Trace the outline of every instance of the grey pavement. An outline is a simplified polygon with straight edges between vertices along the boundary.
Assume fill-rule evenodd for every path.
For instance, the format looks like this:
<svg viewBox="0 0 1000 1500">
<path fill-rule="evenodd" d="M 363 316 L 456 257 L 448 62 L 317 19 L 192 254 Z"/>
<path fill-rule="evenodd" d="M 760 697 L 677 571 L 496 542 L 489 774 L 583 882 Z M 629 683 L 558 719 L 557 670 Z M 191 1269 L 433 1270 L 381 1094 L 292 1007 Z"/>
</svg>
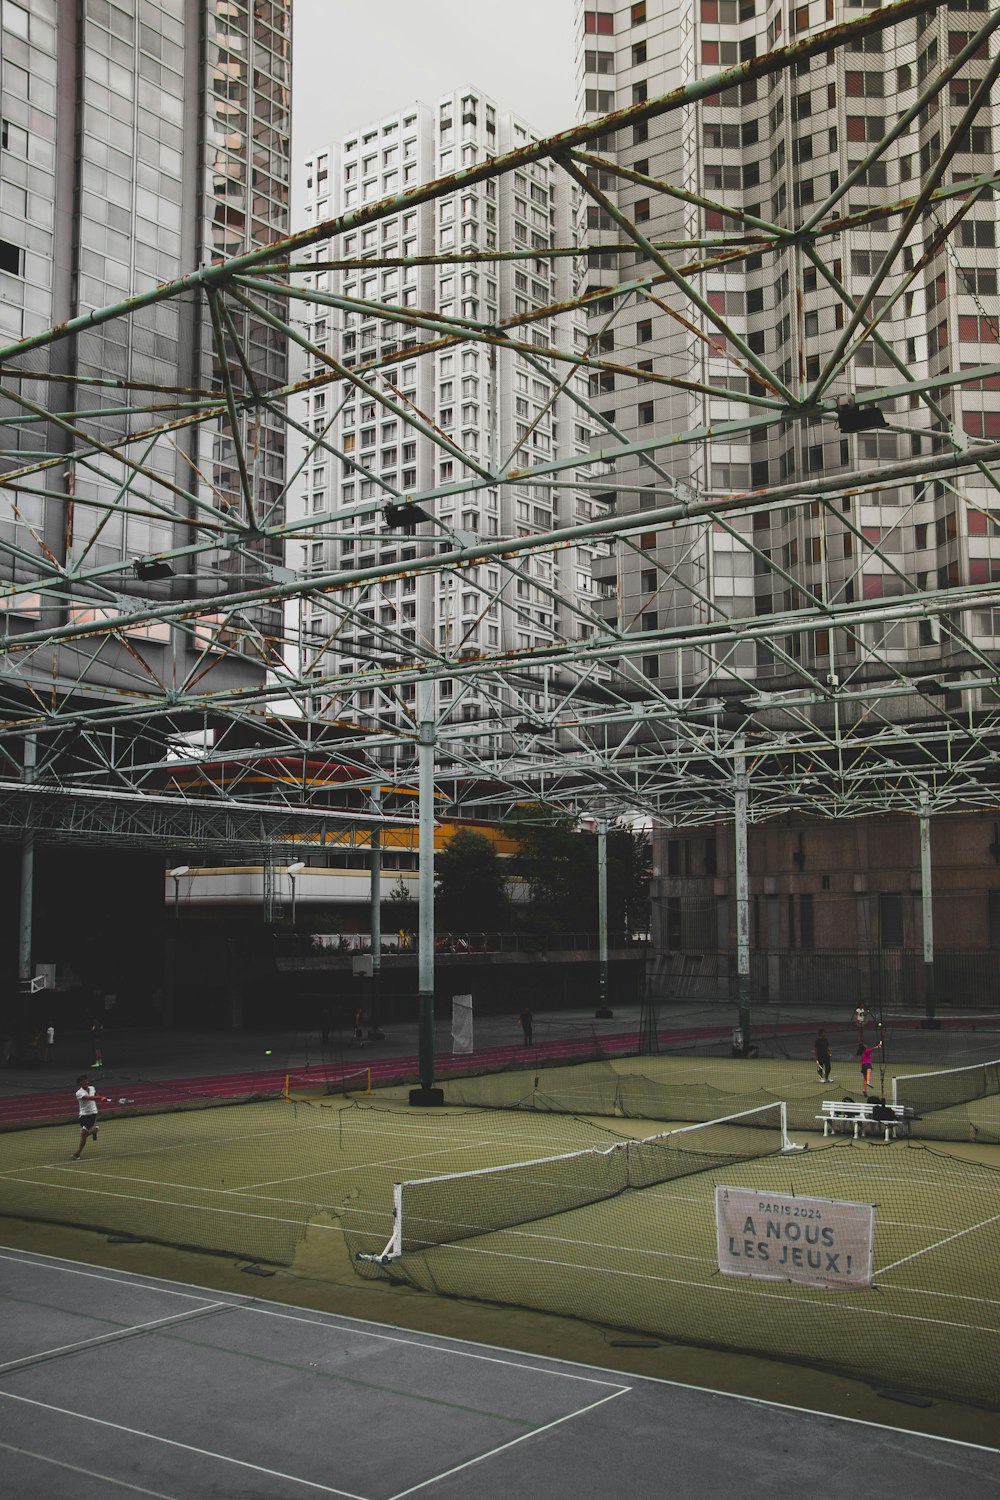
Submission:
<svg viewBox="0 0 1000 1500">
<path fill-rule="evenodd" d="M 0 1363 L 0 1435 L 6 1492 L 20 1500 L 46 1500 L 70 1486 L 75 1500 L 154 1494 L 161 1500 L 275 1500 L 310 1495 L 397 1500 L 417 1492 L 431 1500 L 506 1500 L 517 1493 L 563 1500 L 623 1494 L 642 1500 L 695 1500 L 734 1492 L 753 1500 L 792 1486 L 818 1500 L 840 1500 L 846 1490 L 878 1494 L 884 1500 L 935 1500 L 958 1493 L 966 1500 L 993 1500 L 1000 1484 L 1000 1451 L 560 1360 L 36 1254 L 0 1249 L 0 1293 L 6 1306 L 4 1363 Z"/>
</svg>

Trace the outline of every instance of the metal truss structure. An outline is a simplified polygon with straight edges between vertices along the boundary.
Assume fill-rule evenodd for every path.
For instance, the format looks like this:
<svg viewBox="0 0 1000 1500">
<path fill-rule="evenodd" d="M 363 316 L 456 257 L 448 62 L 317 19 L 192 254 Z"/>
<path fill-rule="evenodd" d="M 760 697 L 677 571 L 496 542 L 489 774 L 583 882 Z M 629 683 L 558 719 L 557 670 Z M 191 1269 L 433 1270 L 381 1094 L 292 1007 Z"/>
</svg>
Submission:
<svg viewBox="0 0 1000 1500">
<path fill-rule="evenodd" d="M 1000 610 L 1000 581 L 929 583 L 901 567 L 887 537 L 855 539 L 898 583 L 886 598 L 831 598 L 754 545 L 748 513 L 814 507 L 824 512 L 895 483 L 961 485 L 973 473 L 997 490 L 1000 442 L 955 429 L 940 402 L 951 387 L 1000 382 L 1000 362 L 917 376 L 911 351 L 890 341 L 886 318 L 940 247 L 955 238 L 970 206 L 996 190 L 1000 169 L 957 178 L 952 135 L 941 140 L 912 195 L 852 211 L 846 183 L 785 228 L 651 177 L 646 188 L 726 215 L 731 230 L 679 243 L 652 243 L 602 192 L 596 173 L 617 169 L 593 147 L 610 133 L 701 109 L 705 100 L 794 68 L 936 9 L 920 0 L 902 0 L 690 84 L 332 220 L 0 350 L 0 397 L 6 434 L 32 433 L 31 446 L 2 453 L 4 621 L 0 647 L 0 829 L 15 835 L 46 805 L 46 826 L 72 833 L 230 848 L 283 839 L 336 813 L 361 825 L 373 786 L 409 815 L 420 743 L 434 737 L 436 793 L 451 810 L 476 817 L 535 802 L 684 824 L 732 818 L 736 783 L 749 784 L 751 820 L 794 810 L 825 817 L 996 804 L 1000 791 L 1000 697 L 996 653 L 979 643 L 969 612 Z M 317 271 L 316 246 L 336 248 L 346 233 L 545 158 L 570 175 L 645 261 L 638 274 L 596 294 L 582 286 L 572 305 L 615 311 L 645 297 L 682 309 L 697 337 L 727 349 L 733 370 L 751 378 L 746 395 L 694 382 L 696 391 L 734 403 L 728 421 L 631 442 L 583 396 L 573 397 L 602 436 L 590 454 L 492 471 L 384 389 L 376 375 L 398 352 L 349 365 L 308 340 L 301 318 L 304 305 L 343 304 L 396 324 L 408 359 L 469 343 L 527 352 L 556 391 L 578 370 L 691 387 L 668 367 L 649 373 L 603 355 L 596 334 L 585 348 L 538 347 L 530 328 L 565 308 L 538 308 L 498 326 L 389 303 L 345 302 L 303 283 Z M 499 563 L 504 598 L 526 559 L 586 540 L 614 549 L 640 548 L 651 532 L 698 535 L 727 528 L 762 570 L 793 588 L 794 607 L 735 617 L 705 590 L 696 622 L 644 630 L 609 624 L 597 608 L 577 607 L 588 633 L 527 651 L 465 653 L 383 630 L 370 661 L 339 677 L 303 645 L 295 626 L 297 602 L 321 600 L 333 635 L 357 613 L 346 594 L 392 576 L 463 571 L 487 560 Z M 461 480 L 405 495 L 373 475 L 378 494 L 330 514 L 285 515 L 305 460 L 288 476 L 281 509 L 262 514 L 254 499 L 255 431 L 276 419 L 333 464 L 359 465 L 298 416 L 303 391 L 359 389 L 466 468 Z M 883 405 L 929 412 L 933 436 L 905 462 L 856 466 L 739 493 L 699 493 L 660 464 L 675 449 L 730 441 L 808 421 L 834 428 L 845 419 L 831 386 L 873 344 L 885 351 L 892 379 L 857 391 L 851 415 L 863 427 Z M 837 293 L 842 328 L 817 371 L 784 378 L 698 289 L 708 271 L 725 262 L 789 251 Z M 200 301 L 222 375 L 214 388 L 153 389 L 86 376 L 67 383 L 75 346 L 97 327 L 174 298 Z M 435 509 L 458 492 L 522 483 L 606 487 L 617 463 L 639 453 L 656 471 L 655 506 L 545 532 L 486 539 L 458 537 L 435 522 Z M 277 548 L 371 516 L 412 527 L 416 554 L 404 563 L 308 572 L 272 565 Z M 32 519 L 50 502 L 100 508 L 98 527 L 123 516 L 175 525 L 176 546 L 151 555 L 105 560 L 94 547 L 67 556 Z M 230 436 L 242 481 L 242 503 L 232 504 L 202 473 L 186 489 L 150 458 L 204 424 Z M 306 376 L 272 389 L 255 371 L 239 339 L 249 313 L 304 356 Z M 831 248 L 845 228 L 874 224 L 891 237 L 860 299 L 836 275 Z M 932 675 L 877 643 L 913 620 L 950 643 L 947 667 Z M 781 643 L 835 629 L 857 643 L 850 671 L 822 675 Z M 968 15 L 970 43 L 923 80 L 914 113 L 929 109 L 961 65 L 1000 27 L 997 11 Z M 705 664 L 686 691 L 665 689 L 642 668 L 648 654 L 684 651 Z M 583 254 L 579 244 L 463 251 L 434 259 L 467 263 Z M 784 674 L 765 684 L 733 664 L 747 643 L 762 643 L 784 660 Z M 1000 59 L 989 61 L 957 127 L 966 132 L 989 102 Z M 449 710 L 421 720 L 422 684 L 453 679 Z M 910 123 L 904 115 L 865 148 L 862 176 Z M 257 663 L 257 678 L 219 686 L 226 655 Z M 21 785 L 26 737 L 37 749 L 31 791 Z M 99 436 L 110 409 L 124 430 L 113 443 Z M 489 709 L 472 721 L 461 710 L 473 692 Z M 76 495 L 95 475 L 104 487 L 97 500 Z M 918 225 L 928 248 L 903 259 Z M 73 391 L 69 407 L 45 399 L 58 388 Z M 356 709 L 362 692 L 375 695 L 363 718 Z"/>
</svg>

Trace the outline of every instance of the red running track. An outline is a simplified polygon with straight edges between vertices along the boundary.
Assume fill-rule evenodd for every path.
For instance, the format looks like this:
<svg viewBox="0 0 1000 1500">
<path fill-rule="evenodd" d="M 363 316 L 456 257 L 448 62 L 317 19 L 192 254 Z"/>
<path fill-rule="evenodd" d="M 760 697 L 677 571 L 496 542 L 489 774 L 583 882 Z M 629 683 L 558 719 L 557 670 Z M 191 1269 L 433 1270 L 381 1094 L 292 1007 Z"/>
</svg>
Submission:
<svg viewBox="0 0 1000 1500">
<path fill-rule="evenodd" d="M 246 1100 L 256 1097 L 276 1097 L 284 1092 L 286 1076 L 293 1078 L 296 1085 L 346 1085 L 354 1078 L 365 1078 L 370 1065 L 373 1086 L 419 1080 L 419 1059 L 415 1056 L 399 1056 L 366 1063 L 360 1052 L 355 1061 L 291 1069 L 271 1068 L 243 1072 L 159 1080 L 128 1079 L 106 1082 L 112 1102 L 127 1094 L 130 1103 L 119 1106 L 114 1102 L 104 1108 L 149 1112 L 182 1109 L 196 1102 Z M 475 1071 L 497 1071 L 519 1063 L 584 1061 L 594 1059 L 594 1038 L 590 1035 L 527 1045 L 512 1044 L 478 1051 L 467 1055 L 439 1054 L 434 1059 L 435 1078 Z M 72 1090 L 63 1088 L 0 1098 L 0 1129 L 62 1122 L 77 1117 Z M 729 1039 L 731 1026 L 683 1029 L 659 1034 L 663 1048 L 701 1041 Z M 639 1054 L 639 1034 L 632 1031 L 600 1038 L 600 1057 Z M 814 1022 L 755 1027 L 755 1034 L 814 1032 Z"/>
</svg>

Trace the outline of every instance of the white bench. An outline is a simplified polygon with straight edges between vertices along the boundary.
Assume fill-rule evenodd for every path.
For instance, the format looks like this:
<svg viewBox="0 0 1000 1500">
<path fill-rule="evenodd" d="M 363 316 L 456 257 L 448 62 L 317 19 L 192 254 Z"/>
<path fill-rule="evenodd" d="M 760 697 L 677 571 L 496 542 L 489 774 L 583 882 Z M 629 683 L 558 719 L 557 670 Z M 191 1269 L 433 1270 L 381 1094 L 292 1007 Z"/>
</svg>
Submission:
<svg viewBox="0 0 1000 1500">
<path fill-rule="evenodd" d="M 900 1104 L 884 1104 L 873 1099 L 864 1099 L 860 1101 L 823 1101 L 821 1114 L 815 1117 L 823 1122 L 823 1133 L 825 1137 L 841 1129 L 851 1128 L 855 1139 L 870 1129 L 883 1132 L 885 1141 L 889 1142 L 901 1131 L 908 1136 L 910 1132 L 910 1122 L 917 1117 L 912 1107 Z"/>
</svg>

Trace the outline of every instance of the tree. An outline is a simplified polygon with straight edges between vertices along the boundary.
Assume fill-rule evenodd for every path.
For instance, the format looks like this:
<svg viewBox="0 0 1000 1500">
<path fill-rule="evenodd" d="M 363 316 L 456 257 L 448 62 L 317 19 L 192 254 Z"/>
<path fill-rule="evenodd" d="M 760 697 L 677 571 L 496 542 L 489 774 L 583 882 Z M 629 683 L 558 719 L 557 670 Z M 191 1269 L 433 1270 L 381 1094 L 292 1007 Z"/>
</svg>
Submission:
<svg viewBox="0 0 1000 1500">
<path fill-rule="evenodd" d="M 435 857 L 435 926 L 440 930 L 461 933 L 500 929 L 506 926 L 509 918 L 509 902 L 503 865 L 490 838 L 474 831 L 461 829 Z"/>
<path fill-rule="evenodd" d="M 650 907 L 651 852 L 649 840 L 645 832 L 626 825 L 615 825 L 608 829 L 607 851 L 608 922 L 610 932 L 627 936 L 644 933 L 648 930 Z"/>
<path fill-rule="evenodd" d="M 573 819 L 566 815 L 548 814 L 543 821 L 522 824 L 517 830 L 519 848 L 514 860 L 515 873 L 527 884 L 529 895 L 527 924 L 531 930 L 542 932 L 583 932 L 597 930 L 596 841 L 576 832 Z"/>
<path fill-rule="evenodd" d="M 535 931 L 595 934 L 598 924 L 597 838 L 594 834 L 579 832 L 572 817 L 554 814 L 542 822 L 522 825 L 518 832 L 519 850 L 514 862 L 517 874 L 526 882 L 529 892 L 529 926 Z M 607 832 L 607 885 L 609 933 L 622 935 L 645 931 L 648 924 L 650 863 L 647 835 L 626 825 L 612 825 Z"/>
</svg>

